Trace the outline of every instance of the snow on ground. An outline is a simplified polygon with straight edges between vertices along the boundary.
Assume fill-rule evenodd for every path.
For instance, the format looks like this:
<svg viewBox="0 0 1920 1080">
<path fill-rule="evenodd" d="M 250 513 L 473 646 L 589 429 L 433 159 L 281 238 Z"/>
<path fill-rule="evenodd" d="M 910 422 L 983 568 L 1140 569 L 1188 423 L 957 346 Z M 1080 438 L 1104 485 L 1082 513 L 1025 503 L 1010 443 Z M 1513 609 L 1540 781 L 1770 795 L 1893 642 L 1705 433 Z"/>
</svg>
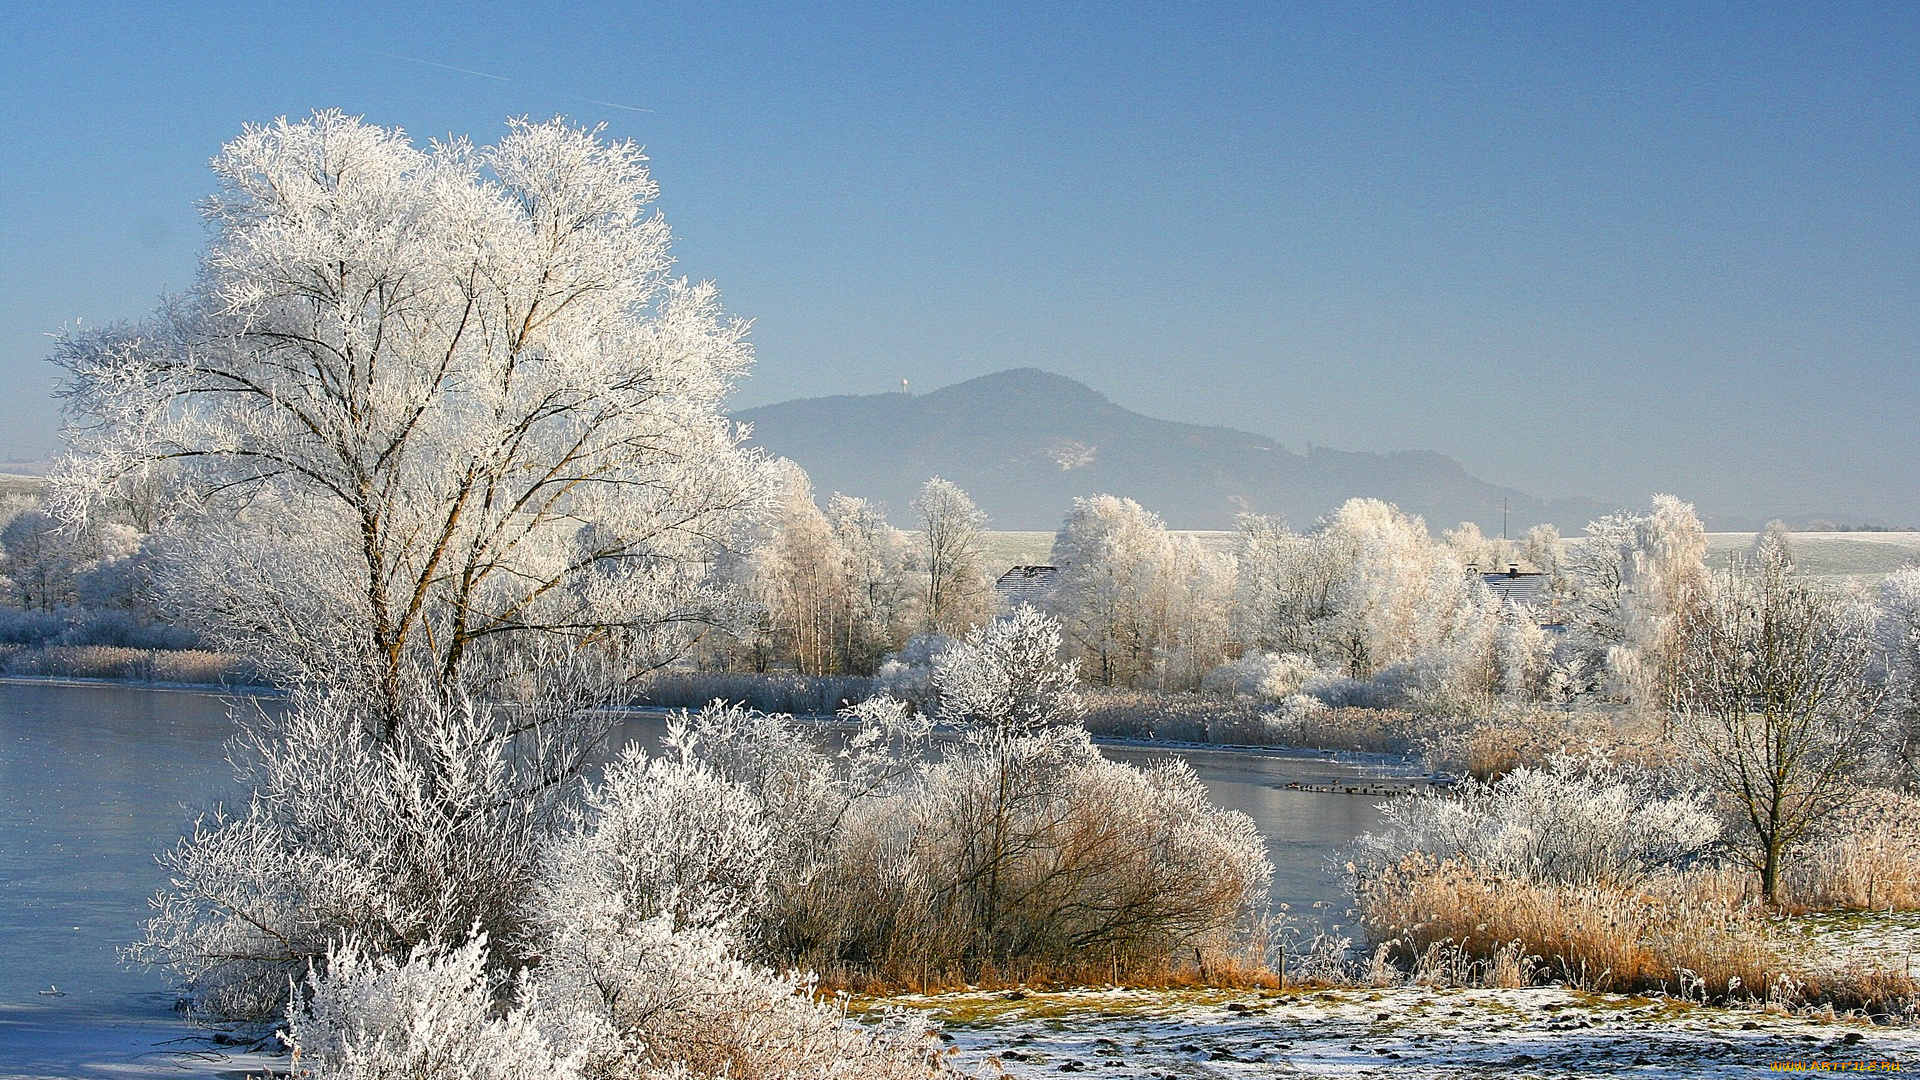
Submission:
<svg viewBox="0 0 1920 1080">
<path fill-rule="evenodd" d="M 1406 987 L 1287 992 L 1081 990 L 1062 992 L 988 992 L 900 997 L 877 1003 L 927 1011 L 944 1023 L 958 1066 L 981 1077 L 1039 1077 L 1081 1072 L 1116 1078 L 1197 1078 L 1418 1076 L 1423 1077 L 1514 1076 L 1749 1077 L 1775 1063 L 1895 1062 L 1920 1069 L 1920 1028 L 1707 1007 L 1661 999 L 1591 994 L 1561 989 L 1477 990 Z"/>
<path fill-rule="evenodd" d="M 1839 969 L 1878 968 L 1920 976 L 1920 911 L 1893 911 L 1885 912 L 1825 912 L 1796 916 L 1778 923 L 1772 940 L 1790 954 L 1803 958 L 1815 966 Z"/>
</svg>

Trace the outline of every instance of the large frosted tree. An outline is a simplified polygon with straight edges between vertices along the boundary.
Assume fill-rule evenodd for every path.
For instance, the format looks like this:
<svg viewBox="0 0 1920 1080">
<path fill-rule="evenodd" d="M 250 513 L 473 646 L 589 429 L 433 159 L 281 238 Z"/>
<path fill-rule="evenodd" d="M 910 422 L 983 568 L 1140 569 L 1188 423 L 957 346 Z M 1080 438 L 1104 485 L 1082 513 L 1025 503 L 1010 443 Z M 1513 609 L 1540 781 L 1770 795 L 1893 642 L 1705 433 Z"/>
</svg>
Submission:
<svg viewBox="0 0 1920 1080">
<path fill-rule="evenodd" d="M 470 687 L 487 662 L 542 638 L 607 659 L 606 671 L 634 671 L 676 654 L 698 627 L 730 621 L 734 603 L 705 570 L 764 492 L 763 471 L 719 406 L 751 361 L 743 323 L 723 316 L 713 285 L 672 277 L 667 224 L 648 207 L 657 192 L 638 147 L 564 124 L 515 121 L 493 147 L 457 140 L 417 147 L 401 132 L 325 111 L 304 120 L 249 127 L 213 161 L 219 188 L 205 206 L 212 236 L 195 286 L 141 325 L 71 333 L 58 343 L 74 454 L 57 482 L 57 508 L 78 517 L 133 478 L 161 478 L 184 497 L 164 525 L 159 588 L 211 634 L 294 682 L 358 688 L 391 725 L 408 694 Z"/>
<path fill-rule="evenodd" d="M 1595 673 L 1604 672 L 1612 695 L 1643 704 L 1657 704 L 1681 656 L 1677 628 L 1707 585 L 1705 530 L 1693 507 L 1670 495 L 1655 495 L 1649 511 L 1615 513 L 1588 524 L 1586 538 L 1567 549 L 1564 570 L 1572 596 L 1566 610 L 1572 642 Z"/>
<path fill-rule="evenodd" d="M 78 519 L 157 484 L 154 583 L 185 620 L 278 673 L 295 689 L 284 707 L 251 715 L 234 759 L 249 796 L 206 818 L 163 860 L 170 882 L 133 953 L 176 972 L 194 1008 L 215 1016 L 272 1015 L 296 979 L 343 943 L 388 960 L 458 944 L 476 930 L 501 944 L 528 941 L 524 899 L 607 720 L 589 708 L 743 607 L 709 569 L 766 502 L 769 476 L 720 407 L 750 359 L 743 324 L 722 316 L 713 287 L 671 277 L 667 226 L 648 207 L 656 192 L 637 147 L 561 123 L 514 122 L 496 145 L 412 144 L 403 133 L 328 112 L 246 130 L 216 158 L 210 241 L 196 285 L 141 325 L 70 334 L 59 345 L 74 453 L 56 482 L 57 510 Z"/>
<path fill-rule="evenodd" d="M 1305 535 L 1290 534 L 1281 522 L 1251 517 L 1241 522 L 1241 621 L 1251 644 L 1263 649 L 1303 653 L 1322 661 L 1338 663 L 1352 678 L 1367 678 L 1392 665 L 1454 652 L 1490 631 L 1490 602 L 1447 546 L 1433 541 L 1421 520 L 1377 499 L 1352 499 Z"/>
</svg>

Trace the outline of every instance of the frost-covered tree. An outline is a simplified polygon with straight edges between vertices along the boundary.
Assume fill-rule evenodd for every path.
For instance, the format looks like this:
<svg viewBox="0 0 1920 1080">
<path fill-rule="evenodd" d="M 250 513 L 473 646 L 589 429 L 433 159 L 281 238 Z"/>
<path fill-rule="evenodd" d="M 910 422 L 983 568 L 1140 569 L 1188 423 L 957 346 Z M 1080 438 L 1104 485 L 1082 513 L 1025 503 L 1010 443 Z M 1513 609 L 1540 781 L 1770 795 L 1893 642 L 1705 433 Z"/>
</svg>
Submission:
<svg viewBox="0 0 1920 1080">
<path fill-rule="evenodd" d="M 1476 523 L 1465 522 L 1442 534 L 1442 541 L 1463 565 L 1471 566 L 1483 573 L 1504 572 L 1522 557 L 1522 545 L 1504 537 L 1486 537 Z"/>
<path fill-rule="evenodd" d="M 1233 627 L 1240 641 L 1255 650 L 1306 655 L 1306 641 L 1300 629 L 1306 621 L 1303 608 L 1322 607 L 1325 588 L 1305 589 L 1296 577 L 1302 568 L 1295 550 L 1306 545 L 1306 539 L 1293 532 L 1281 517 L 1244 514 L 1237 520 L 1237 572 Z"/>
<path fill-rule="evenodd" d="M 58 347 L 73 453 L 54 483 L 62 516 L 80 519 L 127 481 L 163 473 L 188 508 L 168 519 L 158 586 L 218 639 L 292 681 L 352 685 L 380 705 L 388 737 L 416 688 L 445 693 L 469 680 L 476 657 L 540 636 L 601 650 L 622 669 L 643 669 L 679 652 L 699 626 L 732 621 L 735 606 L 705 570 L 765 491 L 761 470 L 719 405 L 750 360 L 743 323 L 723 316 L 713 286 L 672 278 L 667 225 L 647 207 L 657 192 L 638 147 L 564 124 L 515 121 L 492 147 L 457 139 L 418 148 L 402 133 L 332 111 L 245 129 L 213 162 L 220 186 L 205 206 L 213 235 L 194 286 L 144 325 L 68 333 Z"/>
<path fill-rule="evenodd" d="M 761 523 L 761 535 L 746 569 L 750 591 L 758 602 L 762 620 L 753 647 L 753 667 L 763 671 L 774 663 L 789 662 L 803 674 L 827 674 L 835 672 L 835 636 L 846 621 L 847 593 L 830 524 L 817 505 L 809 478 L 797 464 L 783 460 L 777 464 L 778 492 Z"/>
<path fill-rule="evenodd" d="M 932 680 L 944 721 L 1023 733 L 1078 718 L 1083 704 L 1078 684 L 1078 661 L 1061 658 L 1062 638 L 1059 623 L 1032 606 L 1022 604 L 1006 617 L 979 626 L 937 657 Z"/>
<path fill-rule="evenodd" d="M 787 664 L 803 674 L 872 674 L 883 656 L 909 634 L 916 598 L 910 567 L 911 544 L 904 534 L 887 523 L 883 508 L 866 500 L 835 493 L 822 513 L 808 478 L 796 463 L 778 461 L 779 493 L 759 525 L 759 541 L 745 562 L 729 561 L 732 572 L 743 579 L 759 605 L 760 622 L 746 646 L 748 664 L 756 671 Z"/>
<path fill-rule="evenodd" d="M 1757 559 L 1711 576 L 1673 626 L 1674 655 L 1669 684 L 1674 717 L 1673 732 L 1704 784 L 1724 799 L 1736 824 L 1734 849 L 1759 875 L 1766 900 L 1778 900 L 1783 858 L 1851 798 L 1857 776 L 1879 738 L 1874 719 L 1885 690 L 1869 677 L 1876 661 L 1872 612 L 1856 599 L 1797 575 L 1784 549 L 1763 540 Z"/>
<path fill-rule="evenodd" d="M 941 477 L 928 479 L 911 505 L 919 533 L 920 553 L 925 574 L 923 617 L 926 631 L 953 637 L 963 633 L 990 615 L 994 607 L 993 578 L 986 564 L 983 544 L 987 518 L 960 487 Z"/>
<path fill-rule="evenodd" d="M 1674 627 L 1705 581 L 1705 531 L 1692 506 L 1670 495 L 1655 495 L 1649 511 L 1611 514 L 1588 525 L 1586 538 L 1567 549 L 1564 563 L 1572 598 L 1565 608 L 1574 647 L 1584 654 L 1589 671 L 1603 673 L 1614 695 L 1645 704 L 1656 705 L 1678 653 Z"/>
<path fill-rule="evenodd" d="M 0 580 L 6 587 L 4 606 L 30 611 L 51 612 L 89 601 L 95 605 L 123 606 L 132 602 L 140 584 L 133 572 L 135 558 L 141 553 L 144 537 L 129 525 L 106 520 L 68 528 L 44 510 L 34 508 L 15 515 L 0 531 Z"/>
<path fill-rule="evenodd" d="M 1888 692 L 1887 708 L 1894 720 L 1895 744 L 1889 747 L 1897 769 L 1909 785 L 1920 780 L 1920 567 L 1907 567 L 1889 575 L 1879 584 L 1875 636 L 1883 659 L 1879 675 Z"/>
<path fill-rule="evenodd" d="M 1104 685 L 1135 685 L 1146 679 L 1164 688 L 1192 688 L 1222 658 L 1227 638 L 1234 585 L 1232 560 L 1204 549 L 1195 538 L 1172 536 L 1159 518 L 1132 500 L 1102 495 L 1075 500 L 1055 538 L 1051 559 L 1060 568 L 1045 597 L 1046 607 L 1060 619 L 1065 635 L 1088 677 Z"/>
<path fill-rule="evenodd" d="M 248 795 L 241 810 L 207 816 L 166 860 L 172 874 L 135 954 L 176 971 L 199 1011 L 233 1017 L 275 1008 L 295 976 L 343 942 L 384 961 L 458 944 L 477 928 L 502 945 L 523 943 L 534 870 L 608 721 L 591 710 L 631 677 L 679 653 L 705 626 L 733 623 L 744 604 L 709 569 L 764 503 L 769 479 L 719 405 L 749 361 L 744 325 L 721 315 L 712 286 L 670 278 L 667 227 L 647 206 L 656 192 L 637 147 L 563 124 L 515 122 L 491 148 L 457 140 L 418 149 L 403 134 L 326 111 L 299 122 L 247 128 L 214 162 L 221 186 L 207 206 L 213 235 L 195 286 L 145 325 L 71 334 L 60 343 L 73 453 L 54 484 L 58 508 L 74 522 L 97 516 L 149 482 L 166 486 L 156 524 L 155 587 L 217 640 L 249 655 L 295 687 L 287 708 L 264 715 L 233 756 Z"/>
<path fill-rule="evenodd" d="M 1537 570 L 1548 575 L 1557 582 L 1563 572 L 1564 546 L 1559 530 L 1553 524 L 1541 524 L 1529 528 L 1520 541 L 1520 553 L 1522 558 Z"/>
<path fill-rule="evenodd" d="M 1434 541 L 1420 521 L 1379 500 L 1351 499 L 1307 535 L 1295 535 L 1257 518 L 1242 522 L 1241 623 L 1253 634 L 1249 644 L 1275 652 L 1303 654 L 1339 667 L 1352 679 L 1386 678 L 1396 686 L 1424 694 L 1486 696 L 1498 683 L 1497 649 L 1498 619 L 1490 597 L 1448 546 Z"/>
<path fill-rule="evenodd" d="M 846 615 L 838 646 L 841 670 L 858 674 L 873 674 L 884 655 L 911 637 L 919 598 L 910 583 L 912 551 L 910 538 L 887 522 L 885 507 L 867 500 L 836 493 L 829 502 L 825 513 L 834 537 L 835 552 L 847 590 Z"/>
</svg>

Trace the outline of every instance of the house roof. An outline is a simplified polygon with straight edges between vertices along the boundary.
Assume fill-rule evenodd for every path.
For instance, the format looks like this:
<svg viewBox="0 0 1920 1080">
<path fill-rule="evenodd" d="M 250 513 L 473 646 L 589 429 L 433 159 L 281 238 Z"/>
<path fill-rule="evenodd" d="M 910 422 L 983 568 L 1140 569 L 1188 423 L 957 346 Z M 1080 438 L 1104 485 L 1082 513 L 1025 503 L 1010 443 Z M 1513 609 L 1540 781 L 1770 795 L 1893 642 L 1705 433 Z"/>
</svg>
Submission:
<svg viewBox="0 0 1920 1080">
<path fill-rule="evenodd" d="M 1023 602 L 1030 602 L 1048 587 L 1058 572 L 1058 567 L 1051 565 L 1013 566 L 997 579 L 994 587 L 997 594 L 1010 606 Z"/>
<path fill-rule="evenodd" d="M 1504 573 L 1491 573 L 1479 575 L 1489 590 L 1502 602 L 1518 606 L 1542 606 L 1549 602 L 1548 588 L 1550 580 L 1548 575 L 1539 572 L 1512 571 Z"/>
</svg>

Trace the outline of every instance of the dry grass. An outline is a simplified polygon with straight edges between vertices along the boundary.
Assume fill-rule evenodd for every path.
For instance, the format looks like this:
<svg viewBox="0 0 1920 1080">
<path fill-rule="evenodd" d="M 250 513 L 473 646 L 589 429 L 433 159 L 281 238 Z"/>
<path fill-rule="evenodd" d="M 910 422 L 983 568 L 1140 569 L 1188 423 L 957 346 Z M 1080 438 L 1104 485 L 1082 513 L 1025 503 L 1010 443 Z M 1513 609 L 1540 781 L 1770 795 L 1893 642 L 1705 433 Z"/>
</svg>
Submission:
<svg viewBox="0 0 1920 1080">
<path fill-rule="evenodd" d="M 1573 709 L 1509 707 L 1442 726 L 1438 724 L 1420 750 L 1433 769 L 1491 782 L 1522 766 L 1538 768 L 1560 754 L 1582 755 L 1595 749 L 1615 761 L 1656 767 L 1666 754 L 1657 720 L 1630 710 Z"/>
<path fill-rule="evenodd" d="M 826 993 L 844 992 L 865 997 L 883 997 L 904 994 L 933 994 L 972 990 L 1053 990 L 1093 986 L 1114 986 L 1132 989 L 1273 989 L 1281 986 L 1277 972 L 1252 958 L 1201 951 L 1185 957 L 1130 958 L 1090 956 L 1076 963 L 1005 963 L 916 968 L 837 965 L 819 972 L 820 986 Z"/>
<path fill-rule="evenodd" d="M 840 709 L 867 699 L 872 694 L 873 682 L 870 678 L 839 676 L 808 676 L 787 672 L 763 673 L 719 673 L 665 670 L 652 676 L 631 704 L 668 708 L 699 709 L 716 700 L 743 705 L 763 712 L 782 713 L 798 716 L 833 716 Z"/>
<path fill-rule="evenodd" d="M 1289 747 L 1403 755 L 1413 753 L 1433 736 L 1437 720 L 1404 710 L 1347 707 L 1294 712 L 1277 705 L 1200 694 L 1095 688 L 1087 692 L 1087 710 L 1083 721 L 1089 731 L 1100 736 L 1229 745 Z"/>
<path fill-rule="evenodd" d="M 1788 869 L 1787 894 L 1791 906 L 1811 910 L 1920 910 L 1920 799 L 1903 792 L 1884 789 L 1865 789 L 1853 806 L 1835 821 L 1830 832 L 1814 847 L 1795 856 Z"/>
<path fill-rule="evenodd" d="M 161 683 L 205 685 L 264 685 L 266 680 L 243 659 L 234 655 L 200 650 L 169 650 L 98 646 L 18 647 L 0 654 L 0 670 L 11 676 L 111 679 Z"/>
<path fill-rule="evenodd" d="M 1748 875 L 1725 871 L 1697 871 L 1663 876 L 1636 890 L 1546 885 L 1489 875 L 1460 864 L 1414 858 L 1363 883 L 1358 895 L 1363 923 L 1381 947 L 1375 962 L 1453 984 L 1484 985 L 1551 980 L 1581 989 L 1608 992 L 1654 992 L 1703 1000 L 1754 999 L 1792 1004 L 1815 1003 L 1885 1012 L 1909 1008 L 1920 988 L 1905 972 L 1872 969 L 1830 970 L 1794 960 L 1771 944 L 1767 912 L 1748 892 Z"/>
</svg>

